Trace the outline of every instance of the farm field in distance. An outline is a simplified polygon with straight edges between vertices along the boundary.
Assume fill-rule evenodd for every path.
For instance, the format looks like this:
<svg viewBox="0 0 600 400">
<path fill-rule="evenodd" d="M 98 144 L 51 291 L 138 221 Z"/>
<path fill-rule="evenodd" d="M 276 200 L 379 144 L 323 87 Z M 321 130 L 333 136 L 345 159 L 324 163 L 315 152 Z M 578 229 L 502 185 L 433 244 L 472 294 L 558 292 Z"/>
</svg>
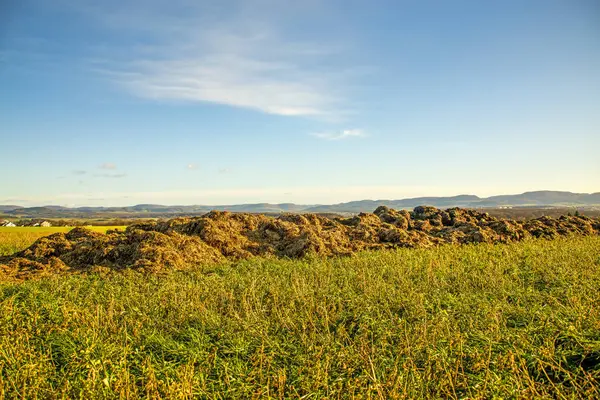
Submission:
<svg viewBox="0 0 600 400">
<path fill-rule="evenodd" d="M 298 260 L 253 258 L 154 274 L 130 271 L 59 275 L 18 283 L 0 282 L 0 397 L 15 398 L 509 398 L 600 398 L 600 236 L 569 236 L 552 240 L 534 239 L 508 244 L 447 245 L 428 249 L 403 249 L 359 252 L 349 257 L 306 257 Z M 15 237 L 3 230 L 0 234 L 4 250 Z"/>
</svg>

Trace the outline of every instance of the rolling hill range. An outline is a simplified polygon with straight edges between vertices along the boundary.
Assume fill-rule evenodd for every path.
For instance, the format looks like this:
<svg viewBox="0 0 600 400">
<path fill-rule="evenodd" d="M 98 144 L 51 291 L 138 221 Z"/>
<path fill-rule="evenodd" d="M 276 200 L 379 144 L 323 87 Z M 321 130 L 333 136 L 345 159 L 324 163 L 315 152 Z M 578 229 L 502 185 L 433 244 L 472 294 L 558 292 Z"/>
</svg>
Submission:
<svg viewBox="0 0 600 400">
<path fill-rule="evenodd" d="M 313 212 L 362 212 L 372 210 L 381 205 L 396 209 L 412 208 L 421 205 L 429 205 L 441 208 L 455 207 L 476 208 L 494 208 L 511 206 L 516 207 L 537 207 L 550 206 L 554 207 L 577 206 L 593 206 L 600 205 L 600 192 L 589 194 L 553 191 L 536 191 L 513 195 L 505 195 L 483 198 L 473 195 L 462 195 L 450 197 L 424 197 L 395 200 L 366 200 L 330 205 L 315 206 L 304 211 Z"/>
<path fill-rule="evenodd" d="M 142 204 L 126 207 L 86 207 L 70 208 L 58 206 L 28 207 L 22 207 L 15 205 L 0 205 L 0 213 L 9 217 L 42 218 L 98 218 L 117 217 L 121 218 L 132 217 L 165 217 L 177 215 L 201 215 L 212 210 L 274 214 L 287 212 L 302 213 L 348 213 L 371 212 L 379 206 L 384 205 L 396 209 L 410 209 L 420 205 L 428 205 L 440 208 L 458 207 L 471 208 L 528 207 L 577 207 L 600 206 L 600 192 L 590 194 L 555 191 L 536 191 L 513 195 L 502 195 L 483 198 L 473 195 L 463 195 L 448 197 L 423 197 L 393 200 L 364 200 L 328 205 L 300 205 L 291 203 L 275 204 L 264 203 L 228 205 L 168 205 Z"/>
</svg>

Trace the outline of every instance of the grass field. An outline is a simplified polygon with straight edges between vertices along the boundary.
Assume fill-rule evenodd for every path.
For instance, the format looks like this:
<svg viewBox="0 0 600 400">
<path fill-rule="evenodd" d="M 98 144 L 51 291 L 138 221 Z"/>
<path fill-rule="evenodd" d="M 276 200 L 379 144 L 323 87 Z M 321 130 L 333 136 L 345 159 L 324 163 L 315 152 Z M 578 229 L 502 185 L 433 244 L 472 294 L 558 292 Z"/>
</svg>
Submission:
<svg viewBox="0 0 600 400">
<path fill-rule="evenodd" d="M 216 266 L 199 267 L 193 272 L 173 272 L 158 276 L 130 273 L 72 275 L 14 284 L 0 284 L 0 398 L 314 398 L 570 398 L 600 398 L 600 236 L 549 241 L 537 240 L 508 245 L 449 246 L 432 249 L 367 252 L 348 258 L 292 260 L 253 260 Z"/>
<path fill-rule="evenodd" d="M 0 227 L 0 256 L 13 254 L 15 252 L 25 249 L 38 238 L 59 232 L 67 232 L 74 228 L 70 227 Z M 95 226 L 86 228 L 103 233 L 110 229 L 125 229 L 125 227 L 105 226 Z"/>
</svg>

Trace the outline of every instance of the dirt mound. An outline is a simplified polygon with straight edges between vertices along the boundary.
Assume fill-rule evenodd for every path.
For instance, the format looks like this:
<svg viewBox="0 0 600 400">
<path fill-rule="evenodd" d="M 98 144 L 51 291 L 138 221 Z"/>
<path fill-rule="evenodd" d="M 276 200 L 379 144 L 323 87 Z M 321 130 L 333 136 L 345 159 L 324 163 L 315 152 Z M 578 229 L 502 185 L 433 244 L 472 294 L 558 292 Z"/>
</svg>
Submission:
<svg viewBox="0 0 600 400">
<path fill-rule="evenodd" d="M 522 240 L 529 237 L 553 238 L 559 236 L 573 234 L 585 235 L 600 234 L 600 221 L 580 216 L 545 217 L 524 221 L 498 219 L 477 211 L 457 208 L 442 210 L 433 207 L 419 206 L 411 212 L 380 207 L 372 213 L 363 213 L 350 218 L 332 218 L 311 214 L 284 214 L 276 218 L 258 215 L 214 211 L 198 218 L 182 218 L 132 225 L 124 231 L 111 231 L 106 234 L 97 233 L 81 228 L 76 228 L 66 234 L 58 233 L 39 239 L 26 250 L 0 260 L 0 273 L 19 279 L 32 275 L 41 275 L 58 271 L 85 270 L 94 267 L 117 269 L 129 268 L 157 272 L 162 270 L 188 268 L 195 265 L 247 258 L 255 256 L 296 258 L 311 254 L 327 256 L 348 254 L 365 249 L 404 247 L 427 247 L 444 244 L 489 243 L 503 243 Z"/>
<path fill-rule="evenodd" d="M 125 233 L 116 231 L 106 234 L 97 233 L 81 228 L 76 228 L 67 234 L 58 233 L 39 239 L 27 249 L 0 261 L 0 274 L 6 278 L 23 279 L 32 276 L 64 271 L 85 270 L 95 267 L 104 267 L 112 269 L 123 269 L 127 268 L 158 272 L 167 269 L 181 269 L 202 263 L 212 263 L 223 261 L 224 257 L 220 252 L 203 241 L 199 237 L 184 235 L 174 232 L 163 233 L 155 231 L 132 229 Z"/>
</svg>

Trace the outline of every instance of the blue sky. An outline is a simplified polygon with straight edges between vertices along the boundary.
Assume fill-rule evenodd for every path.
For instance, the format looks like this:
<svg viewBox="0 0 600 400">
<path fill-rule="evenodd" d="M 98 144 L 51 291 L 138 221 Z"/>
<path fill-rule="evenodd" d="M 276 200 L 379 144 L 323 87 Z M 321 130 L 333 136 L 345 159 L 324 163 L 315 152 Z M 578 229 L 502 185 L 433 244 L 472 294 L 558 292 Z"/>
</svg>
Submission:
<svg viewBox="0 0 600 400">
<path fill-rule="evenodd" d="M 140 203 L 185 204 L 216 204 L 266 202 L 329 203 L 356 200 L 470 193 L 483 196 L 543 189 L 600 192 L 600 6 L 596 0 L 411 1 L 407 0 L 172 0 L 168 1 L 8 0 L 0 8 L 0 204 L 125 205 Z"/>
</svg>

